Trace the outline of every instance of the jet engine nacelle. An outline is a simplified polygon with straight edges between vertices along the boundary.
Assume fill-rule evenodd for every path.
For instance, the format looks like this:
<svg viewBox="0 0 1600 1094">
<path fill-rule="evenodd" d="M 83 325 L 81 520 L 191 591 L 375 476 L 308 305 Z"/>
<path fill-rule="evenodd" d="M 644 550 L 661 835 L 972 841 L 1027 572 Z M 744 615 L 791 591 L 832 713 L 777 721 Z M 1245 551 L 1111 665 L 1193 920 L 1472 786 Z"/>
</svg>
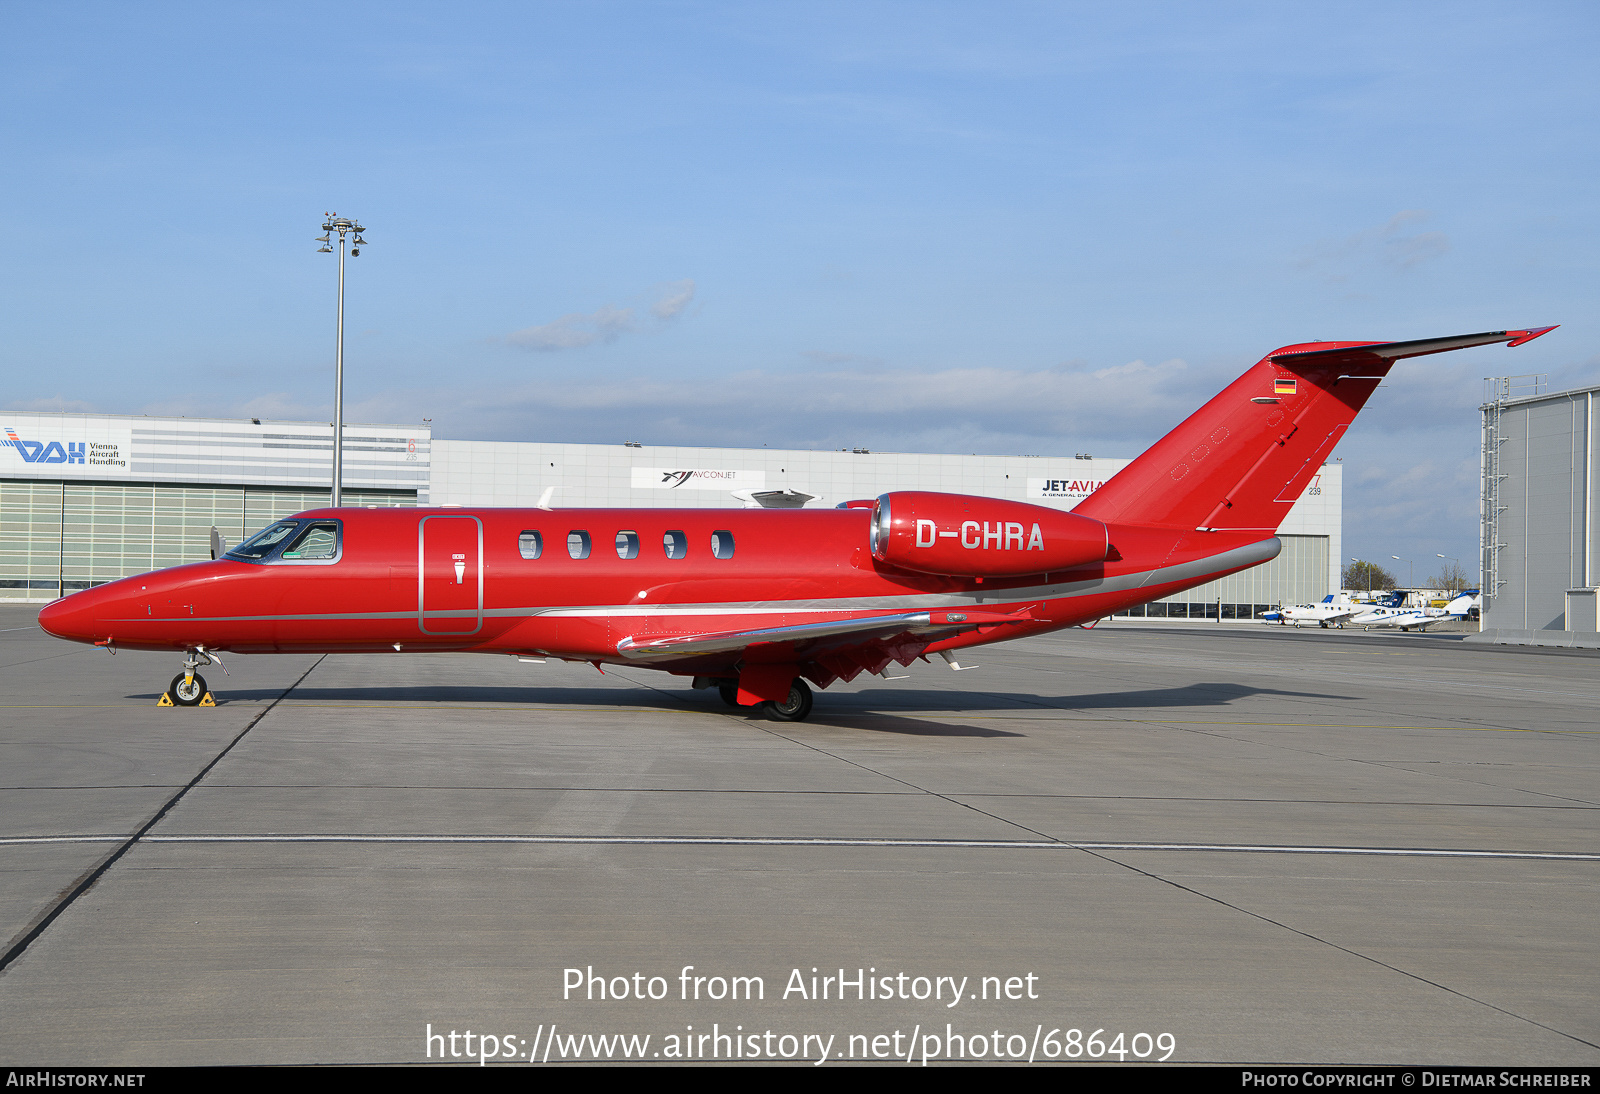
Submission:
<svg viewBox="0 0 1600 1094">
<path fill-rule="evenodd" d="M 872 554 L 877 560 L 910 571 L 951 576 L 1008 576 L 1043 573 L 1106 559 L 1110 540 L 1106 525 L 1098 520 L 1027 503 L 973 496 L 915 491 L 897 491 L 880 496 L 873 507 L 870 540 Z"/>
</svg>

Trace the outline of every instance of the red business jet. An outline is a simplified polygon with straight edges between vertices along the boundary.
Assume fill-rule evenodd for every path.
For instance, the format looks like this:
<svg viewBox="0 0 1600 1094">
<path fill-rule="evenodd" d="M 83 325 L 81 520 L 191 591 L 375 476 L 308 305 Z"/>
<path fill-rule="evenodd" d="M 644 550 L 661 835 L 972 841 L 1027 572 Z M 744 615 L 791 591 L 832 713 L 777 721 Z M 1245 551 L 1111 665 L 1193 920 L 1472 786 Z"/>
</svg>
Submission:
<svg viewBox="0 0 1600 1094">
<path fill-rule="evenodd" d="M 812 709 L 812 690 L 936 653 L 957 668 L 957 650 L 1086 623 L 1268 561 L 1281 551 L 1275 530 L 1395 360 L 1493 343 L 1521 345 L 1554 327 L 1399 342 L 1319 342 L 1288 346 L 1267 356 L 1070 512 L 986 497 L 902 490 L 835 510 L 497 509 L 320 509 L 277 522 L 219 558 L 119 580 L 54 601 L 40 612 L 40 625 L 51 635 L 113 648 L 184 651 L 184 672 L 173 679 L 167 697 L 181 706 L 204 702 L 208 687 L 197 671 L 219 653 L 476 652 L 662 669 L 719 690 L 732 706 L 760 706 L 776 720 L 803 720 Z"/>
</svg>

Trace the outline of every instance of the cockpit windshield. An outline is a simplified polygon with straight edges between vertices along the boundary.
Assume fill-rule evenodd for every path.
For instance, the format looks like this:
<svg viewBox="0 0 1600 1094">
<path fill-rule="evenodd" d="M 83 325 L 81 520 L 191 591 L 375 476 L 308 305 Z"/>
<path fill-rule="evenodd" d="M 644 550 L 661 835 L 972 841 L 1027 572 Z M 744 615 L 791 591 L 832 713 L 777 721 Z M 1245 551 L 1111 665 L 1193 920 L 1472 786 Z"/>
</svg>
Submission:
<svg viewBox="0 0 1600 1094">
<path fill-rule="evenodd" d="M 243 543 L 225 553 L 225 557 L 246 561 L 260 561 L 271 553 L 300 526 L 298 521 L 280 521 L 264 529 Z"/>
</svg>

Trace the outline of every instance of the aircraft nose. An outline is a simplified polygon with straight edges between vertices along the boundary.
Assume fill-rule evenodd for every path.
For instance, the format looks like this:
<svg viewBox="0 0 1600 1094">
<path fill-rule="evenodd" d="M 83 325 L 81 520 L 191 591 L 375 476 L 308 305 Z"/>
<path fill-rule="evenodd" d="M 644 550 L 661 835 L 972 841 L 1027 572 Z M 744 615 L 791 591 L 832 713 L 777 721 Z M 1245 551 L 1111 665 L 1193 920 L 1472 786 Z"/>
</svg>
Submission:
<svg viewBox="0 0 1600 1094">
<path fill-rule="evenodd" d="M 51 602 L 40 611 L 38 621 L 42 629 L 55 637 L 82 642 L 94 642 L 98 636 L 94 635 L 96 611 L 100 597 L 95 595 L 96 590 L 85 590 Z"/>
</svg>

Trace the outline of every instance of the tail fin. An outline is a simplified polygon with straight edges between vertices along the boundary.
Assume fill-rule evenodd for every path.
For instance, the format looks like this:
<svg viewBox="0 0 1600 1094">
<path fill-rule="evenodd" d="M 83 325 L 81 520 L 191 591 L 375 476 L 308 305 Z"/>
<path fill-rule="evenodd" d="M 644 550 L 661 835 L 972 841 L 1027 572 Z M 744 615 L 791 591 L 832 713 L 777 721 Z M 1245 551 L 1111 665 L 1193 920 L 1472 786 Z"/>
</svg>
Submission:
<svg viewBox="0 0 1600 1094">
<path fill-rule="evenodd" d="M 1076 507 L 1074 512 L 1109 523 L 1149 524 L 1193 529 L 1274 532 L 1396 359 L 1502 342 L 1517 346 L 1552 329 L 1545 328 L 1388 343 L 1328 342 L 1291 345 L 1268 355 Z"/>
</svg>

